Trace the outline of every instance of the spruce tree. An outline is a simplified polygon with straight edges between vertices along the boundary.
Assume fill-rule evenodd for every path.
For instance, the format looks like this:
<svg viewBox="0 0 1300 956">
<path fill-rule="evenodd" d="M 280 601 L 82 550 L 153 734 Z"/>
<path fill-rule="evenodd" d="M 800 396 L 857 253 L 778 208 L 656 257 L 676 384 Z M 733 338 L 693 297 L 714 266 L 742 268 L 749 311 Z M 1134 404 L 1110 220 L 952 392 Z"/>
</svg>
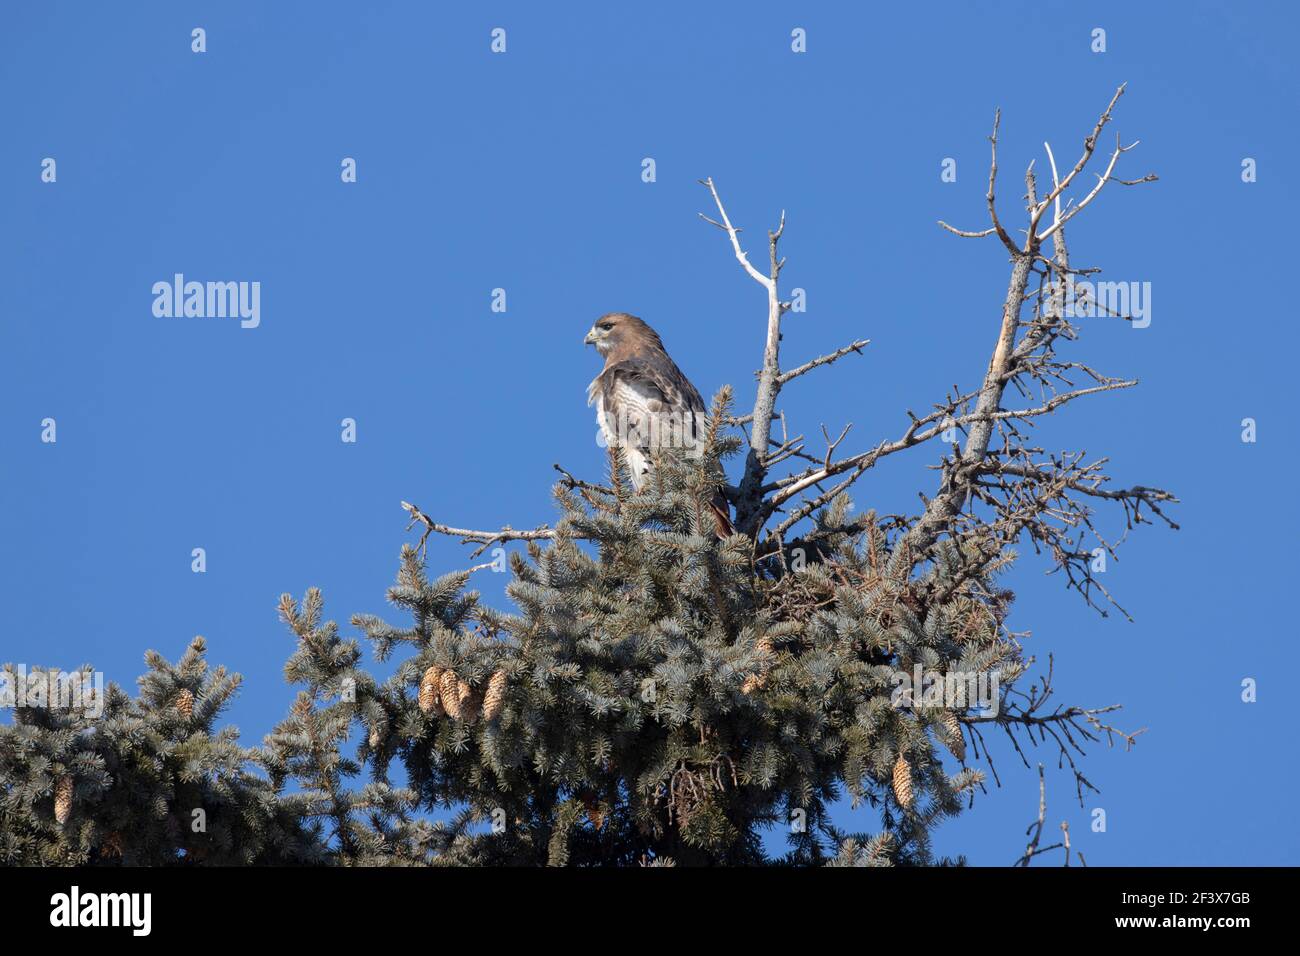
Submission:
<svg viewBox="0 0 1300 956">
<path fill-rule="evenodd" d="M 519 611 L 507 615 L 482 606 L 464 571 L 429 579 L 417 550 L 407 546 L 389 600 L 410 617 L 397 625 L 369 615 L 354 618 L 382 660 L 404 650 L 394 678 L 379 686 L 356 670 L 357 650 L 338 641 L 333 623 L 318 628 L 319 594 L 309 593 L 307 618 L 285 613 L 300 641 L 291 672 L 312 661 L 315 685 L 335 695 L 352 685 L 357 699 L 346 707 L 364 726 L 362 754 L 380 776 L 399 758 L 418 806 L 460 811 L 458 820 L 481 824 L 460 833 L 436 858 L 443 862 L 520 865 L 757 864 L 769 861 L 762 839 L 772 825 L 790 833 L 789 863 L 817 863 L 836 858 L 843 837 L 829 825 L 829 805 L 843 794 L 881 809 L 883 831 L 867 839 L 873 861 L 930 862 L 928 828 L 956 811 L 983 774 L 970 768 L 944 769 L 943 752 L 965 753 L 961 728 L 941 706 L 895 707 L 896 666 L 922 663 L 929 670 L 997 671 L 1006 687 L 1020 674 L 1019 649 L 998 634 L 1007 599 L 984 577 L 943 589 L 943 601 L 926 600 L 923 587 L 888 573 L 884 537 L 871 514 L 850 520 L 846 496 L 818 515 L 819 559 L 794 573 L 776 555 L 755 565 L 750 538 L 716 539 L 708 506 L 714 458 L 737 444 L 718 440 L 700 463 L 660 455 L 654 484 L 633 495 L 615 478 L 610 487 L 555 488 L 562 515 L 551 542 L 514 555 L 508 594 Z M 944 581 L 943 565 L 936 565 L 931 582 Z"/>
<path fill-rule="evenodd" d="M 281 803 L 256 763 L 257 752 L 241 747 L 235 727 L 216 728 L 216 721 L 241 683 L 240 676 L 206 665 L 204 638 L 195 638 L 175 665 L 152 650 L 145 655 L 149 670 L 139 679 L 139 694 L 133 699 L 112 682 L 98 699 L 91 688 L 91 667 L 77 671 L 84 693 L 57 695 L 59 672 L 37 668 L 24 676 L 12 665 L 5 665 L 5 686 L 16 694 L 21 681 L 25 706 L 14 707 L 14 723 L 0 726 L 0 865 L 156 865 L 189 864 L 239 865 L 309 861 L 315 850 L 295 815 Z"/>
<path fill-rule="evenodd" d="M 333 622 L 321 624 L 321 595 L 313 589 L 300 607 L 286 594 L 281 598 L 280 614 L 297 638 L 298 647 L 285 666 L 286 680 L 304 685 L 286 719 L 267 737 L 259 758 L 280 798 L 280 809 L 305 827 L 318 851 L 328 862 L 344 865 L 412 864 L 424 862 L 447 841 L 446 830 L 412 818 L 413 793 L 392 787 L 381 777 L 394 732 L 374 678 L 357 667 L 360 656 L 357 641 L 341 639 Z M 343 755 L 356 722 L 364 720 L 370 726 L 357 761 Z M 377 778 L 359 789 L 349 785 L 362 771 L 362 761 L 370 761 Z"/>
</svg>

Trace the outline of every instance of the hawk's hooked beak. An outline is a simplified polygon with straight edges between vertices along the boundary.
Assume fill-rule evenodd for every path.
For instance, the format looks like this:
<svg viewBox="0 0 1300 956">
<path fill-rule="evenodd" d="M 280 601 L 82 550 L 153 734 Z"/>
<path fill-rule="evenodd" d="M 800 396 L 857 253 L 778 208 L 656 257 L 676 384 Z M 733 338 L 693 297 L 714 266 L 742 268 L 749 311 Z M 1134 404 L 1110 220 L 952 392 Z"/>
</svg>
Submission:
<svg viewBox="0 0 1300 956">
<path fill-rule="evenodd" d="M 583 345 L 592 345 L 596 343 L 595 329 L 591 329 L 586 335 L 583 341 Z"/>
</svg>

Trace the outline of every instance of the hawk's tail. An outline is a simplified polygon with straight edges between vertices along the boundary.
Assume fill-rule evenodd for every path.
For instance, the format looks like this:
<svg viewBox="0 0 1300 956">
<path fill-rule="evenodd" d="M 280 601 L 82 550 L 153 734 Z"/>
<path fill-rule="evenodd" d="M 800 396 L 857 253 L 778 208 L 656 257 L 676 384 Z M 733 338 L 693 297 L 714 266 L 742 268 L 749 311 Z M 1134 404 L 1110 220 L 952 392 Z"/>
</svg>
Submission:
<svg viewBox="0 0 1300 956">
<path fill-rule="evenodd" d="M 725 539 L 736 533 L 735 528 L 731 520 L 729 504 L 722 493 L 717 491 L 710 502 L 710 509 L 713 513 L 715 525 L 715 533 L 719 539 Z"/>
</svg>

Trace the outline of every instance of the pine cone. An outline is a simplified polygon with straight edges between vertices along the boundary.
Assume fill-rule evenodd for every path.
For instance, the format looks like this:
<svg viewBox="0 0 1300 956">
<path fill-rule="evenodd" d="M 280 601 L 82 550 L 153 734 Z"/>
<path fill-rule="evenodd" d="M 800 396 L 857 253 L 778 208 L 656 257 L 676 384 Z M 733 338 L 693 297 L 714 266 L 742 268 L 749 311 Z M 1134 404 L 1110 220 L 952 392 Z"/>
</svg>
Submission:
<svg viewBox="0 0 1300 956">
<path fill-rule="evenodd" d="M 965 761 L 966 746 L 961 724 L 957 714 L 951 711 L 944 711 L 942 719 L 946 732 L 945 744 L 958 761 Z"/>
<path fill-rule="evenodd" d="M 892 778 L 894 794 L 899 805 L 905 809 L 911 809 L 914 797 L 912 787 L 912 780 L 910 767 L 904 755 L 900 753 L 893 767 Z"/>
<path fill-rule="evenodd" d="M 183 719 L 188 720 L 192 718 L 195 700 L 195 697 L 192 691 L 187 688 L 180 691 L 175 701 L 175 709 Z"/>
<path fill-rule="evenodd" d="M 56 820 L 60 826 L 65 825 L 70 816 L 73 802 L 73 778 L 69 775 L 65 774 L 58 777 L 55 784 L 54 797 L 54 811 Z"/>
<path fill-rule="evenodd" d="M 481 688 L 475 689 L 465 681 L 458 681 L 459 717 L 464 720 L 472 722 L 478 720 L 483 703 L 483 692 Z"/>
<path fill-rule="evenodd" d="M 482 715 L 489 722 L 497 719 L 503 709 L 508 682 L 506 673 L 502 670 L 497 670 L 491 677 L 485 694 Z"/>
<path fill-rule="evenodd" d="M 459 682 L 453 670 L 445 670 L 440 677 L 440 701 L 447 714 L 454 719 L 459 719 L 461 715 L 460 710 Z"/>
<path fill-rule="evenodd" d="M 421 712 L 427 715 L 441 716 L 444 712 L 440 697 L 440 684 L 443 673 L 442 669 L 436 666 L 430 666 L 424 673 L 419 686 L 419 694 L 418 701 Z"/>
<path fill-rule="evenodd" d="M 755 650 L 763 659 L 759 665 L 762 669 L 759 673 L 749 674 L 743 683 L 741 688 L 742 694 L 748 695 L 765 687 L 767 683 L 767 672 L 772 665 L 772 659 L 775 653 L 774 645 L 769 637 L 763 636 L 755 644 Z"/>
<path fill-rule="evenodd" d="M 368 739 L 368 745 L 371 750 L 377 750 L 379 747 L 382 739 L 379 727 L 376 726 L 371 729 Z"/>
</svg>

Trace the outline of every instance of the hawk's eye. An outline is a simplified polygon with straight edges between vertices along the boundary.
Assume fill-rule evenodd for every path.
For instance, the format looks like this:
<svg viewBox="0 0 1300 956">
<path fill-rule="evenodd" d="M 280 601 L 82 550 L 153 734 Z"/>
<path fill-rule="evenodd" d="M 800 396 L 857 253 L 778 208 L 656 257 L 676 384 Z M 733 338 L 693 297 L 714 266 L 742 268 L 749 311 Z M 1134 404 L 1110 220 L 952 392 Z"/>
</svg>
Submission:
<svg viewBox="0 0 1300 956">
<path fill-rule="evenodd" d="M 612 329 L 613 325 L 610 323 L 603 323 L 598 326 L 601 330 L 608 331 Z"/>
</svg>

